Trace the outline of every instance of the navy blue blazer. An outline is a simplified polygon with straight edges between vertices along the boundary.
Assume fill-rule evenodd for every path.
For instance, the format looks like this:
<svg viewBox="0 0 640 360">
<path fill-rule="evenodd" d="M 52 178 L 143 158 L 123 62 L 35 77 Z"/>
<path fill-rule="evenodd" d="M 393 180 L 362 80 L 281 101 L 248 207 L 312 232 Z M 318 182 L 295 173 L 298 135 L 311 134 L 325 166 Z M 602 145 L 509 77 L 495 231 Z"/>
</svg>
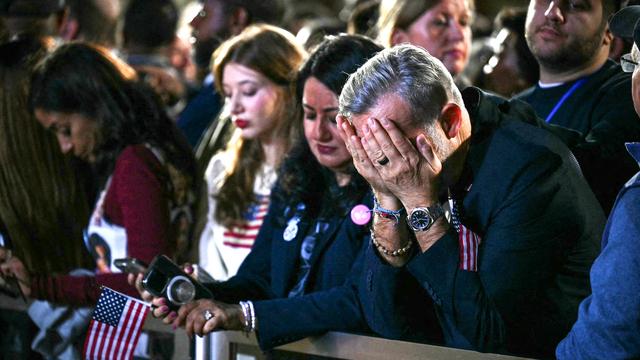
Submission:
<svg viewBox="0 0 640 360">
<path fill-rule="evenodd" d="M 296 284 L 300 258 L 300 250 L 304 238 L 317 219 L 309 217 L 302 209 L 291 211 L 272 197 L 273 201 L 251 251 L 240 267 L 238 273 L 227 281 L 210 286 L 216 300 L 234 304 L 242 300 L 253 300 L 258 323 L 258 337 L 260 346 L 265 349 L 328 330 L 365 330 L 366 326 L 356 300 L 356 280 L 348 281 L 351 275 L 356 279 L 361 271 L 362 259 L 369 237 L 368 226 L 353 223 L 348 213 L 337 214 L 327 219 L 329 228 L 317 238 L 310 260 L 310 269 L 305 285 L 303 297 L 287 298 L 289 292 Z M 289 219 L 300 217 L 297 234 L 293 239 L 287 241 L 283 235 Z M 367 194 L 360 202 L 372 208 L 371 194 Z M 282 222 L 283 214 L 287 214 L 286 221 Z M 329 317 L 329 313 L 339 315 Z"/>
<path fill-rule="evenodd" d="M 520 108 L 523 103 L 492 100 L 476 89 L 468 88 L 462 93 L 471 117 L 473 129 L 469 151 L 459 194 L 463 224 L 481 237 L 478 253 L 478 272 L 461 270 L 458 234 L 453 227 L 426 252 L 418 254 L 403 268 L 393 268 L 382 261 L 374 249 L 368 250 L 360 290 L 360 300 L 369 325 L 375 331 L 390 338 L 403 338 L 428 325 L 428 321 L 419 322 L 423 307 L 434 303 L 447 345 L 481 351 L 511 353 L 530 356 L 551 357 L 556 344 L 566 335 L 576 318 L 579 301 L 589 294 L 589 269 L 599 250 L 599 241 L 604 223 L 604 214 L 581 174 L 574 158 L 562 143 L 548 132 L 535 126 L 537 119 L 521 117 L 531 112 L 530 107 Z M 412 277 L 427 295 L 420 297 L 403 295 L 398 289 L 398 283 L 405 282 Z"/>
</svg>

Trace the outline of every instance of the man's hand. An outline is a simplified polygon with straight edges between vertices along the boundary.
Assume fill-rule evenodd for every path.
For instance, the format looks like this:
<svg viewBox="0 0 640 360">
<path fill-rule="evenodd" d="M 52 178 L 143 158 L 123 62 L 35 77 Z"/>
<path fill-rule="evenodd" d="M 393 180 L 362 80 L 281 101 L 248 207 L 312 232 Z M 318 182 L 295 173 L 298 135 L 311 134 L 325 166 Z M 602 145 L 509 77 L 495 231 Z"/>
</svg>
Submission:
<svg viewBox="0 0 640 360">
<path fill-rule="evenodd" d="M 438 202 L 438 195 L 440 188 L 440 176 L 442 169 L 442 164 L 426 136 L 422 133 L 417 136 L 415 147 L 411 142 L 398 128 L 393 122 L 387 119 L 381 119 L 369 118 L 363 129 L 362 147 L 370 163 L 377 172 L 386 189 L 399 199 L 408 211 L 417 206 L 427 206 Z M 389 159 L 385 161 L 379 161 L 380 157 Z"/>
<path fill-rule="evenodd" d="M 347 119 L 342 116 L 337 116 L 337 122 L 340 135 L 352 157 L 354 165 L 359 174 L 371 185 L 374 194 L 380 203 L 389 208 L 394 210 L 398 209 L 401 205 L 399 201 L 386 186 L 385 181 L 381 178 L 379 173 L 374 164 L 375 160 L 372 160 L 367 154 L 363 146 L 362 139 L 357 136 L 354 129 Z"/>
</svg>

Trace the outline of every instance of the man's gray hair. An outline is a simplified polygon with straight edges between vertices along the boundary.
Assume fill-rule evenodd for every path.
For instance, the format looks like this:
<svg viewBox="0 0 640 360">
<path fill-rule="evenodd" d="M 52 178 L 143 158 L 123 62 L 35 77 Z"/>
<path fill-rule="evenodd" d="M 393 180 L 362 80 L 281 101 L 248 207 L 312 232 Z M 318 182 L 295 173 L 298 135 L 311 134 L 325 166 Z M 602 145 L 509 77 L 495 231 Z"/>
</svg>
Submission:
<svg viewBox="0 0 640 360">
<path fill-rule="evenodd" d="M 434 122 L 438 117 L 444 105 L 451 101 L 463 107 L 462 98 L 449 73 L 441 62 L 421 48 L 411 45 L 399 45 L 382 51 L 368 61 L 349 78 L 340 95 L 339 104 L 340 113 L 348 118 L 352 116 L 365 113 L 375 106 L 382 96 L 391 93 L 397 94 L 408 103 L 414 120 L 419 124 L 428 125 Z"/>
</svg>

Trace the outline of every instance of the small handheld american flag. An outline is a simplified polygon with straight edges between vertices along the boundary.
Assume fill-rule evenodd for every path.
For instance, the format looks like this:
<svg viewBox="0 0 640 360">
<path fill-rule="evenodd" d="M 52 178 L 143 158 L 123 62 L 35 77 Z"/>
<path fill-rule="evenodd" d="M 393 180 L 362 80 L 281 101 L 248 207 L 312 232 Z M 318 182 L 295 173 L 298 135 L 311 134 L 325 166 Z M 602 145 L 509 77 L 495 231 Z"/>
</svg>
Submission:
<svg viewBox="0 0 640 360">
<path fill-rule="evenodd" d="M 131 359 L 149 308 L 146 304 L 141 301 L 125 295 L 105 287 L 102 291 L 92 317 L 89 327 L 89 332 L 85 340 L 83 353 L 85 359 Z"/>
</svg>

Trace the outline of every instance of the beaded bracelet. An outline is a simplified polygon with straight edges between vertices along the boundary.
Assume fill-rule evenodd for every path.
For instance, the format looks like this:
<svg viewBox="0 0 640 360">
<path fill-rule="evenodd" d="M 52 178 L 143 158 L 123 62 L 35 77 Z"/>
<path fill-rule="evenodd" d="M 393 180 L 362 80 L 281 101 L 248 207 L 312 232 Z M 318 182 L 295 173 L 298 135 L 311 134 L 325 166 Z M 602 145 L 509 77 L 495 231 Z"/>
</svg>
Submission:
<svg viewBox="0 0 640 360">
<path fill-rule="evenodd" d="M 371 231 L 371 240 L 373 244 L 378 250 L 380 252 L 388 256 L 396 257 L 405 255 L 411 248 L 413 244 L 413 241 L 409 240 L 408 244 L 406 246 L 399 249 L 394 250 L 390 250 L 388 249 L 378 242 L 373 231 Z"/>
<path fill-rule="evenodd" d="M 405 211 L 404 207 L 399 209 L 400 210 L 392 210 L 386 209 L 381 207 L 376 198 L 374 198 L 374 207 L 373 212 L 382 217 L 387 219 L 391 219 L 395 221 L 395 225 L 398 225 L 402 216 L 402 215 Z"/>
</svg>

